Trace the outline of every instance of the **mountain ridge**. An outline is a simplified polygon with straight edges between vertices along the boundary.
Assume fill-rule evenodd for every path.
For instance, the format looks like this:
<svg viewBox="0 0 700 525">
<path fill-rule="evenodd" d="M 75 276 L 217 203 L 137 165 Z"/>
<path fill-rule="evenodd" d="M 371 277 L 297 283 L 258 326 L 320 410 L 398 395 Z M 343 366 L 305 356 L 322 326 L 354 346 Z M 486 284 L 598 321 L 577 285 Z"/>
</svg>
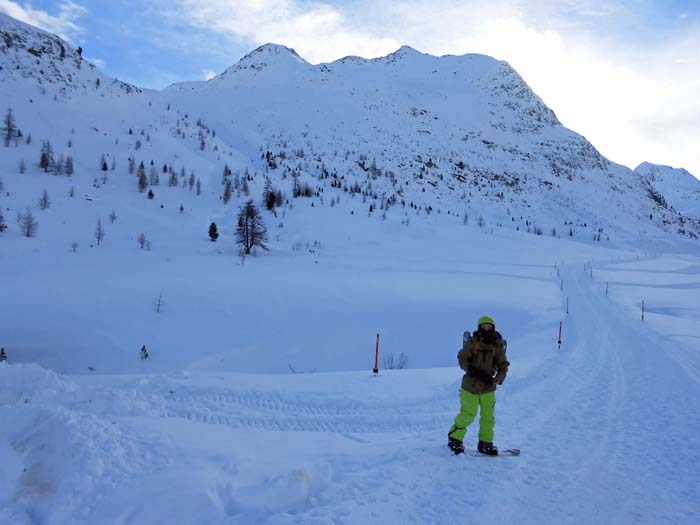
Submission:
<svg viewBox="0 0 700 525">
<path fill-rule="evenodd" d="M 132 156 L 139 147 L 124 133 L 137 125 L 164 144 L 188 135 L 188 144 L 199 143 L 199 151 L 169 149 L 158 154 L 172 160 L 199 157 L 215 171 L 237 158 L 235 171 L 250 173 L 250 183 L 258 192 L 266 179 L 281 190 L 303 180 L 317 197 L 361 197 L 368 207 L 407 223 L 411 214 L 430 221 L 432 213 L 469 217 L 502 228 L 588 239 L 660 237 L 671 231 L 694 238 L 700 229 L 679 220 L 647 179 L 607 159 L 585 138 L 562 125 L 554 113 L 507 62 L 477 54 L 432 56 L 406 46 L 378 59 L 343 58 L 327 64 L 311 65 L 286 45 L 270 44 L 259 46 L 221 74 L 208 81 L 175 84 L 159 92 L 141 91 L 84 66 L 79 52 L 57 38 L 16 25 L 12 30 L 22 38 L 22 46 L 5 45 L 0 51 L 2 72 L 14 71 L 0 86 L 12 84 L 19 109 L 45 121 L 44 111 L 59 115 L 65 111 L 61 96 L 96 98 L 89 120 L 117 145 L 116 157 Z M 37 88 L 45 103 L 37 105 L 18 95 L 20 83 L 26 93 Z M 113 100 L 127 94 L 136 97 L 109 110 L 102 99 L 108 94 Z M 37 41 L 46 45 L 38 58 L 27 50 Z M 56 91 L 46 92 L 48 82 Z"/>
</svg>

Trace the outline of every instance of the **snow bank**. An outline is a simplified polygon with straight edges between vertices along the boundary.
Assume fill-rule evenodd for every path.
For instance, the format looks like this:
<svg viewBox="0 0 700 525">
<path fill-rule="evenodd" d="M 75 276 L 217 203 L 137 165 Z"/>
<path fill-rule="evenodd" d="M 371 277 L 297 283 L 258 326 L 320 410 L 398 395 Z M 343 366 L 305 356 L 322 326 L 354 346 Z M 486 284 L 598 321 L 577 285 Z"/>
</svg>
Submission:
<svg viewBox="0 0 700 525">
<path fill-rule="evenodd" d="M 3 365 L 0 369 L 0 393 L 2 401 L 0 408 L 0 463 L 4 467 L 0 485 L 0 515 L 5 521 L 21 523 L 26 515 L 32 522 L 69 523 L 82 520 L 93 511 L 100 498 L 121 482 L 136 477 L 148 467 L 156 463 L 154 451 L 142 446 L 140 438 L 114 420 L 73 408 L 87 403 L 86 393 L 69 380 L 35 365 Z"/>
</svg>

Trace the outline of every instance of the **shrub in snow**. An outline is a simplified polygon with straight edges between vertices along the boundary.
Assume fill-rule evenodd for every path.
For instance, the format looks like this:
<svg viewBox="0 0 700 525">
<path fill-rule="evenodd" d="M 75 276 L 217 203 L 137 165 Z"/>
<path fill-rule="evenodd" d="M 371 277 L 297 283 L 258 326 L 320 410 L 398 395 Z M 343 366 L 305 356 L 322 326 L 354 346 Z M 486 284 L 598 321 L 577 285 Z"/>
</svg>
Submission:
<svg viewBox="0 0 700 525">
<path fill-rule="evenodd" d="M 392 353 L 385 355 L 383 359 L 383 365 L 385 369 L 406 369 L 408 362 L 408 357 L 404 352 L 400 353 L 396 358 L 392 351 Z"/>
</svg>

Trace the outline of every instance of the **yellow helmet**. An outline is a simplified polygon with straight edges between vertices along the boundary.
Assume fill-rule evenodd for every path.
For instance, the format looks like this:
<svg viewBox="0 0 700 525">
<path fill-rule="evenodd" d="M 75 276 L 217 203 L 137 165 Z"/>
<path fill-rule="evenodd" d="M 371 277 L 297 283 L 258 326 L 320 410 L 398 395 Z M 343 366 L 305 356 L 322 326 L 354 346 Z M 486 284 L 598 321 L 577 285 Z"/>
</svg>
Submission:
<svg viewBox="0 0 700 525">
<path fill-rule="evenodd" d="M 482 316 L 478 321 L 478 326 L 480 326 L 484 324 L 489 324 L 495 327 L 495 322 L 492 317 L 486 316 Z"/>
</svg>

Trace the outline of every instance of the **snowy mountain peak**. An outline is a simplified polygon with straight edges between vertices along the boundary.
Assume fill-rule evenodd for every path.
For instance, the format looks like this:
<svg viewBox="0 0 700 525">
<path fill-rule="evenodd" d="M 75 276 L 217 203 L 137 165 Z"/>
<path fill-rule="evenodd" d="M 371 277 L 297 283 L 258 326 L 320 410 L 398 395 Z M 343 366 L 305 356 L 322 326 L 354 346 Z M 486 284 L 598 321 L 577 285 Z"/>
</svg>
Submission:
<svg viewBox="0 0 700 525">
<path fill-rule="evenodd" d="M 244 56 L 232 69 L 240 70 L 245 69 L 251 69 L 256 71 L 260 71 L 271 66 L 308 65 L 308 62 L 301 57 L 291 48 L 282 45 L 267 43 L 257 48 Z"/>
<path fill-rule="evenodd" d="M 382 60 L 390 63 L 398 61 L 404 59 L 414 57 L 429 56 L 435 58 L 430 55 L 426 55 L 407 45 L 402 45 L 399 49 L 392 53 L 382 58 Z"/>
<path fill-rule="evenodd" d="M 674 168 L 670 166 L 659 165 L 643 161 L 634 171 L 638 174 L 658 192 L 663 195 L 669 204 L 678 211 L 694 217 L 700 217 L 700 181 L 688 171 L 682 168 Z"/>
</svg>

